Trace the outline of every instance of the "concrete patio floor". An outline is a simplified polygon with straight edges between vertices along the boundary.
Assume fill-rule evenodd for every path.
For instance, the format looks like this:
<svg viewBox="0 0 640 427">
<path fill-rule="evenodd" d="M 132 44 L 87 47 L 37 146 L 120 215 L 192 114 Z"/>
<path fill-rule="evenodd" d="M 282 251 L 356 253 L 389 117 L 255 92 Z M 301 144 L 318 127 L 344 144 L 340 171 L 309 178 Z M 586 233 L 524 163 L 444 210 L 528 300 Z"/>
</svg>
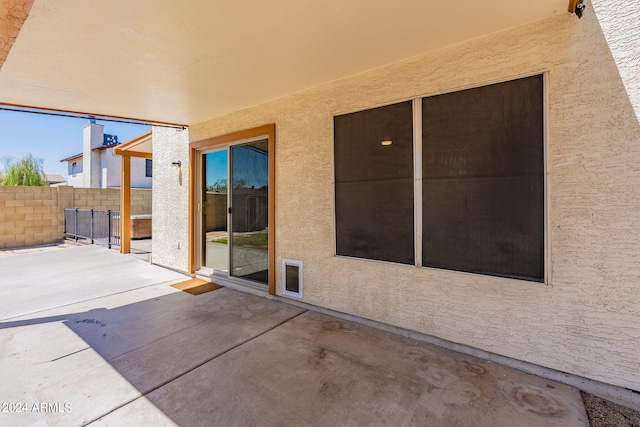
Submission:
<svg viewBox="0 0 640 427">
<path fill-rule="evenodd" d="M 86 245 L 61 248 L 55 246 L 35 248 L 17 256 L 0 256 L 0 320 L 20 315 L 126 291 L 151 285 L 183 279 L 183 275 L 169 270 L 150 265 L 134 257 L 123 256 L 116 251 L 95 245 Z"/>
<path fill-rule="evenodd" d="M 588 420 L 578 389 L 410 339 L 273 300 L 225 288 L 195 296 L 172 288 L 169 284 L 186 278 L 127 256 L 114 254 L 124 263 L 126 257 L 149 269 L 143 286 L 100 296 L 91 295 L 18 317 L 0 315 L 0 400 L 7 410 L 0 412 L 0 426 L 150 425 L 281 426 L 295 425 L 428 426 L 588 426 Z M 25 284 L 31 276 L 36 283 L 29 294 L 36 296 L 44 288 L 66 287 L 53 277 L 45 282 L 35 268 L 19 267 Z M 58 260 L 59 267 L 73 270 L 84 264 L 80 252 L 73 248 L 40 253 L 40 259 L 66 251 L 71 255 Z M 3 305 L 26 297 L 5 280 L 0 283 Z M 4 272 L 21 265 L 14 256 L 14 262 L 0 266 Z M 101 271 L 104 276 L 113 275 L 113 264 Z M 165 272 L 177 275 L 166 281 Z"/>
</svg>

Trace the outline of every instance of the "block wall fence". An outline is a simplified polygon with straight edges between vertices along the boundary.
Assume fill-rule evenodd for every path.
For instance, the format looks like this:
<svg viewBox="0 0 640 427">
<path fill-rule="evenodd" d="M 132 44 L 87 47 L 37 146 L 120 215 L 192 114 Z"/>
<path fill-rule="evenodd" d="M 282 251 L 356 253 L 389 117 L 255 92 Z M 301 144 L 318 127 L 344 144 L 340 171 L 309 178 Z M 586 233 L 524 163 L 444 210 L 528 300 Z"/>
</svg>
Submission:
<svg viewBox="0 0 640 427">
<path fill-rule="evenodd" d="M 59 242 L 64 238 L 64 208 L 71 208 L 103 210 L 120 210 L 120 189 L 76 188 L 68 186 L 46 187 L 0 186 L 0 249 L 24 247 Z M 152 200 L 152 189 L 131 189 L 131 211 L 132 215 L 151 213 Z"/>
</svg>

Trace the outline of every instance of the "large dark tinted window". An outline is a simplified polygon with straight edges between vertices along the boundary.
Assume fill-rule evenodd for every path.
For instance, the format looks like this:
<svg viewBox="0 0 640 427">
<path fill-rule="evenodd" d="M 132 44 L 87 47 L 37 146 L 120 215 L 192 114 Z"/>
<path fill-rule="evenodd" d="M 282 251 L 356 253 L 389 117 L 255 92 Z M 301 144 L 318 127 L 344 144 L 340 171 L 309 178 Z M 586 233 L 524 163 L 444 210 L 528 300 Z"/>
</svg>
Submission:
<svg viewBox="0 0 640 427">
<path fill-rule="evenodd" d="M 338 255 L 342 255 L 409 264 L 414 264 L 414 203 L 412 102 L 401 103 L 360 112 L 334 117 L 335 146 L 336 212 L 336 247 Z M 390 141 L 391 145 L 383 145 L 382 141 Z"/>
<path fill-rule="evenodd" d="M 422 242 L 418 256 L 423 266 L 544 282 L 544 178 L 543 75 L 496 84 L 422 99 L 421 176 L 414 176 L 412 103 L 408 102 L 335 117 L 336 236 L 337 254 L 410 264 L 414 264 L 414 182 L 422 186 L 421 222 Z"/>
<path fill-rule="evenodd" d="M 543 79 L 541 75 L 422 99 L 423 136 L 423 233 L 422 264 L 426 266 L 538 281 L 543 281 L 544 271 L 544 171 L 543 148 Z"/>
</svg>

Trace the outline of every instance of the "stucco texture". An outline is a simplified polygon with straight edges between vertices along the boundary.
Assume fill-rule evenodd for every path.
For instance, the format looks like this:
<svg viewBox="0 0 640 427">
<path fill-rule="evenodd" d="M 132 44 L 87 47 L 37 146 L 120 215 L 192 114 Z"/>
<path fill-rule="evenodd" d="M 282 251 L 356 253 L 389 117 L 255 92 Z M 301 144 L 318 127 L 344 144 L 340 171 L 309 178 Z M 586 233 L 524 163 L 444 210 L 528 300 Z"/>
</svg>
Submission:
<svg viewBox="0 0 640 427">
<path fill-rule="evenodd" d="M 20 31 L 24 22 L 28 16 L 32 7 L 34 0 L 3 0 L 0 4 L 3 6 L 0 9 L 0 34 L 0 69 L 1 69 Z"/>
<path fill-rule="evenodd" d="M 152 229 L 154 244 L 152 259 L 154 263 L 185 272 L 188 270 L 188 219 L 189 203 L 189 131 L 170 128 L 154 127 L 152 135 L 153 153 L 153 191 L 154 195 L 152 209 L 153 216 Z M 174 169 L 170 164 L 178 159 L 181 163 L 180 169 Z"/>
<path fill-rule="evenodd" d="M 276 123 L 276 263 L 279 293 L 281 258 L 303 260 L 305 302 L 420 332 L 524 361 L 640 391 L 638 366 L 640 350 L 640 190 L 640 127 L 638 119 L 638 48 L 640 25 L 636 15 L 622 13 L 624 1 L 591 3 L 582 19 L 567 13 L 451 47 L 334 82 L 190 127 L 191 142 L 269 123 Z M 548 284 L 543 284 L 334 256 L 333 115 L 393 102 L 501 81 L 542 72 L 546 74 Z M 180 186 L 175 170 L 154 170 L 154 189 L 167 197 L 154 196 L 154 262 L 160 258 L 172 267 L 181 268 L 187 263 L 187 171 L 183 165 L 183 182 Z M 183 144 L 163 137 L 161 150 L 154 136 L 154 163 L 188 158 Z M 184 244 L 176 250 L 176 241 Z"/>
</svg>

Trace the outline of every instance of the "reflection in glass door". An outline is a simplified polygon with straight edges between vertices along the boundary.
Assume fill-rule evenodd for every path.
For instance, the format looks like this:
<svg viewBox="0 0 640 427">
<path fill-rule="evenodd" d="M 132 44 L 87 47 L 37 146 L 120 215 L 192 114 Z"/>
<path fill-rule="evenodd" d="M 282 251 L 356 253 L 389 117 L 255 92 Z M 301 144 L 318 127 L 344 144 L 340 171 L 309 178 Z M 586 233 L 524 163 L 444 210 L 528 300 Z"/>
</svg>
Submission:
<svg viewBox="0 0 640 427">
<path fill-rule="evenodd" d="M 202 175 L 203 179 L 202 192 L 202 250 L 203 256 L 202 265 L 215 271 L 228 272 L 229 260 L 228 235 L 228 166 L 228 150 L 223 150 L 202 154 Z"/>
<path fill-rule="evenodd" d="M 231 146 L 230 151 L 231 163 L 230 180 L 231 202 L 230 275 L 267 284 L 268 280 L 269 257 L 268 252 L 268 222 L 269 218 L 268 205 L 269 164 L 268 139 L 264 139 L 246 144 Z"/>
<path fill-rule="evenodd" d="M 268 285 L 269 271 L 269 236 L 268 232 L 269 216 L 269 149 L 268 138 L 248 143 L 228 146 L 223 149 L 202 154 L 201 162 L 202 176 L 202 266 L 223 274 Z"/>
</svg>

